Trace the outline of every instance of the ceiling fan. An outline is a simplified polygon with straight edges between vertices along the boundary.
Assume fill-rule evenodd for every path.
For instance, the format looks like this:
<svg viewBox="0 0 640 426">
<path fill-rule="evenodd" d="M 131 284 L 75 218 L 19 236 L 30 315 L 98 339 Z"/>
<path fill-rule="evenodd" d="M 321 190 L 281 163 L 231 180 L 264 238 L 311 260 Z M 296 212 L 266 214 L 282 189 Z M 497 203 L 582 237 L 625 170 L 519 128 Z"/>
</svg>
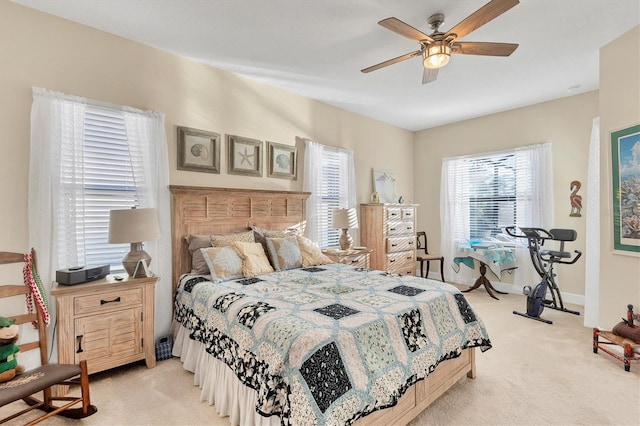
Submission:
<svg viewBox="0 0 640 426">
<path fill-rule="evenodd" d="M 365 74 L 399 62 L 418 56 L 422 56 L 424 68 L 422 85 L 436 80 L 439 68 L 445 66 L 449 61 L 451 54 L 462 54 L 496 56 L 508 56 L 516 50 L 519 44 L 509 43 L 477 42 L 464 42 L 458 40 L 504 13 L 518 4 L 520 0 L 492 0 L 453 27 L 446 33 L 440 32 L 439 28 L 444 21 L 444 14 L 440 13 L 430 16 L 428 22 L 434 33 L 428 35 L 394 17 L 387 18 L 377 23 L 384 27 L 416 42 L 420 45 L 420 49 L 360 70 Z"/>
</svg>

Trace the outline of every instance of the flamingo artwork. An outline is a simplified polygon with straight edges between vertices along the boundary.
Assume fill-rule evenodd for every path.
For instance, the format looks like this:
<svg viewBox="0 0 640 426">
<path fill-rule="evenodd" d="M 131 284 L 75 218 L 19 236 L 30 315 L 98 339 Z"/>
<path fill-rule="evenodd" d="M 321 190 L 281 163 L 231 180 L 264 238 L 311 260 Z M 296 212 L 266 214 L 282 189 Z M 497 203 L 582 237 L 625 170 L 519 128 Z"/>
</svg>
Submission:
<svg viewBox="0 0 640 426">
<path fill-rule="evenodd" d="M 581 217 L 582 199 L 581 195 L 577 195 L 577 193 L 581 187 L 580 181 L 575 180 L 570 183 L 571 194 L 569 195 L 571 206 L 570 217 Z"/>
</svg>

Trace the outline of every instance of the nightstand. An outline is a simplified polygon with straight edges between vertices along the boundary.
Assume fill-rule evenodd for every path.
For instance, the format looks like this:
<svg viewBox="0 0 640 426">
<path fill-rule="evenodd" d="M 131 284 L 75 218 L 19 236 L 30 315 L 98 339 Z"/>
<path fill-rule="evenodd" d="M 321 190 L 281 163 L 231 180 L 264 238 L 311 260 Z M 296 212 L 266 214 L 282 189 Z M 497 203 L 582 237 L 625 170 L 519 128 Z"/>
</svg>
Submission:
<svg viewBox="0 0 640 426">
<path fill-rule="evenodd" d="M 87 360 L 88 370 L 90 374 L 144 359 L 148 368 L 155 368 L 154 321 L 154 294 L 157 277 L 116 280 L 112 275 L 103 279 L 81 284 L 69 286 L 55 284 L 51 293 L 56 298 L 57 318 L 58 362 L 63 363 L 77 363 L 83 359 Z"/>
<path fill-rule="evenodd" d="M 369 268 L 370 266 L 370 257 L 372 250 L 368 248 L 360 247 L 347 250 L 341 250 L 331 249 L 323 250 L 323 253 L 332 260 L 337 263 L 348 264 L 356 267 Z"/>
</svg>

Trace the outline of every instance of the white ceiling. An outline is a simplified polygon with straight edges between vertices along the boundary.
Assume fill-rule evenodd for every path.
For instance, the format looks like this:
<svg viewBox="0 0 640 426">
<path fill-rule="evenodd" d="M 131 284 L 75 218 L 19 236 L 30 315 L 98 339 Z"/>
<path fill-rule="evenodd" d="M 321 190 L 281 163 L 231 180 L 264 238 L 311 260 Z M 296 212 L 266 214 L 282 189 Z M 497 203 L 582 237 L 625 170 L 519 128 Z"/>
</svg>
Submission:
<svg viewBox="0 0 640 426">
<path fill-rule="evenodd" d="M 378 25 L 379 20 L 393 16 L 428 34 L 432 32 L 427 23 L 428 16 L 440 12 L 447 16 L 440 31 L 446 31 L 489 1 L 487 0 L 108 0 L 12 0 L 17 3 L 196 60 L 329 104 L 414 131 L 598 89 L 599 49 L 640 23 L 640 0 L 526 0 L 461 40 L 519 43 L 519 47 L 509 58 L 455 55 L 433 83 L 422 85 L 422 65 L 418 57 L 367 74 L 360 73 L 361 69 L 419 48 L 417 44 Z"/>
</svg>

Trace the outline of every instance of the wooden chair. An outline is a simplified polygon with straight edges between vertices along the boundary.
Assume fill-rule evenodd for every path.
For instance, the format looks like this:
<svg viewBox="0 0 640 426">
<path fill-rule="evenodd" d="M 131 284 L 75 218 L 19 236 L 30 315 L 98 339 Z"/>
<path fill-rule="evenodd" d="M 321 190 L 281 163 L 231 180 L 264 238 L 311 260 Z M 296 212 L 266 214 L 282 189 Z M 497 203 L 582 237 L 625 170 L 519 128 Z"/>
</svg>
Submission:
<svg viewBox="0 0 640 426">
<path fill-rule="evenodd" d="M 15 321 L 16 325 L 32 323 L 37 320 L 38 338 L 19 345 L 18 362 L 21 354 L 33 350 L 39 350 L 41 366 L 31 370 L 26 371 L 7 382 L 0 384 L 0 407 L 22 400 L 28 404 L 27 409 L 22 405 L 16 406 L 16 412 L 0 420 L 0 424 L 37 409 L 46 412 L 41 416 L 28 422 L 28 425 L 36 424 L 54 415 L 58 415 L 76 419 L 86 417 L 95 413 L 98 409 L 90 404 L 89 383 L 86 361 L 81 361 L 79 365 L 75 364 L 57 364 L 48 362 L 46 325 L 43 320 L 40 310 L 36 307 L 37 313 L 19 315 L 7 318 Z M 19 285 L 0 285 L 0 300 L 14 296 L 31 297 L 31 288 L 23 284 Z M 54 396 L 54 385 L 73 386 L 81 386 L 81 396 Z M 25 263 L 24 255 L 20 253 L 0 252 L 0 264 Z M 34 396 L 42 391 L 42 400 Z M 79 403 L 81 407 L 71 408 Z"/>
<path fill-rule="evenodd" d="M 440 270 L 442 281 L 445 282 L 443 270 L 444 270 L 444 257 L 437 254 L 430 254 L 428 250 L 427 239 L 426 232 L 422 231 L 417 232 L 417 249 L 418 253 L 416 259 L 420 264 L 420 276 L 427 279 L 431 260 L 432 261 L 440 261 Z M 426 276 L 423 267 L 425 262 L 426 264 Z M 424 254 L 419 254 L 420 250 L 424 252 Z"/>
</svg>

